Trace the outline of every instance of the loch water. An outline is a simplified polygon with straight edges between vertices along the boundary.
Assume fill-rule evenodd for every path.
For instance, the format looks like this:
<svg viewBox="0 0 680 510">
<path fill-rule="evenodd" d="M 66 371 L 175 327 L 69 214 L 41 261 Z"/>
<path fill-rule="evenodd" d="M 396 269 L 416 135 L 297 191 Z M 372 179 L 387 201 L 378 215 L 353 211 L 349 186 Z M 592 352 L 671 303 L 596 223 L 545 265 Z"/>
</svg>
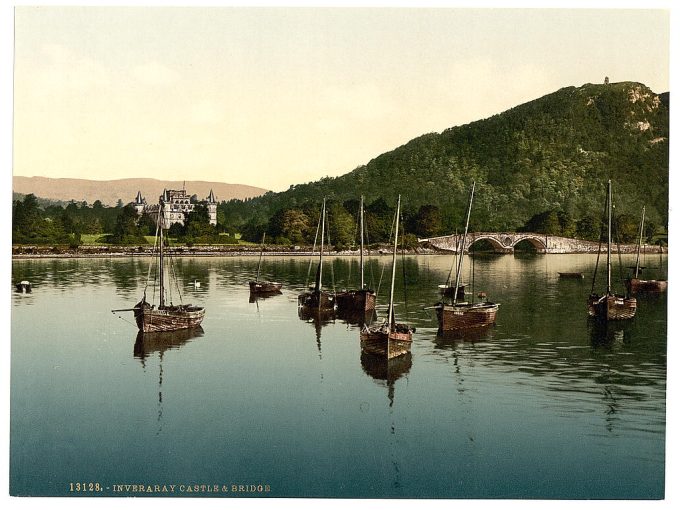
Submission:
<svg viewBox="0 0 680 510">
<path fill-rule="evenodd" d="M 500 305 L 495 327 L 467 339 L 438 337 L 435 311 L 426 309 L 438 300 L 437 285 L 445 282 L 453 261 L 446 255 L 405 256 L 397 261 L 396 318 L 416 327 L 411 354 L 387 364 L 361 355 L 358 325 L 338 317 L 300 318 L 296 298 L 310 280 L 308 259 L 300 257 L 264 257 L 263 277 L 284 283 L 282 295 L 251 300 L 247 283 L 257 271 L 257 257 L 185 257 L 173 261 L 179 284 L 171 288 L 174 300 L 206 307 L 202 330 L 149 337 L 138 336 L 131 312 L 111 313 L 112 309 L 131 307 L 140 299 L 148 273 L 149 258 L 45 259 L 13 260 L 12 281 L 30 280 L 33 293 L 12 293 L 11 308 L 10 494 L 24 496 L 167 496 L 398 498 L 488 498 L 655 499 L 664 498 L 667 306 L 666 295 L 639 296 L 636 319 L 602 328 L 587 317 L 586 305 L 596 260 L 595 255 L 474 255 L 465 261 L 465 278 L 471 298 L 481 291 Z M 358 285 L 358 257 L 329 257 L 324 269 L 325 286 L 338 289 Z M 378 316 L 384 316 L 389 288 L 390 256 L 369 256 L 365 276 L 378 293 Z M 667 256 L 646 255 L 646 278 L 666 277 Z M 174 486 L 174 493 L 132 493 L 132 487 Z M 560 279 L 557 272 L 584 272 L 585 279 Z M 598 273 L 595 290 L 602 293 L 606 275 Z M 623 266 L 633 265 L 634 257 L 625 255 Z M 620 291 L 619 272 L 615 265 L 614 280 Z M 220 489 L 202 492 L 201 485 Z"/>
</svg>

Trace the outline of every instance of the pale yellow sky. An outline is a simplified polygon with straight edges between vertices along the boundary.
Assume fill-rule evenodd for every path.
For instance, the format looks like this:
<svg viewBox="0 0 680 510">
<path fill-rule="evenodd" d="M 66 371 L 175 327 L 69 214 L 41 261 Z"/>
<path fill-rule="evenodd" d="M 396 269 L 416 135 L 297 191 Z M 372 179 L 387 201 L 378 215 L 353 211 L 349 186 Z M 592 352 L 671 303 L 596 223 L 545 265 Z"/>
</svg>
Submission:
<svg viewBox="0 0 680 510">
<path fill-rule="evenodd" d="M 292 184 L 343 174 L 421 134 L 481 119 L 567 86 L 623 80 L 643 82 L 657 92 L 669 91 L 669 11 L 659 10 L 343 9 L 325 8 L 17 7 L 15 13 L 13 170 L 15 175 L 104 179 L 143 177 L 231 182 L 282 190 Z"/>
</svg>

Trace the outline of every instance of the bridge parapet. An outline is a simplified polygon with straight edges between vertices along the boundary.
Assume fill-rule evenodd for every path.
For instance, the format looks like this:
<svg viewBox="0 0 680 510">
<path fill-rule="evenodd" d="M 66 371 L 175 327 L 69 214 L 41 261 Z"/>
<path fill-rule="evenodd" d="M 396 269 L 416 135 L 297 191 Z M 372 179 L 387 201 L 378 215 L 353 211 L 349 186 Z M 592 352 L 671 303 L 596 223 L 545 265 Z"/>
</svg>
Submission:
<svg viewBox="0 0 680 510">
<path fill-rule="evenodd" d="M 485 240 L 491 244 L 496 253 L 513 253 L 517 244 L 524 241 L 531 243 L 538 253 L 597 253 L 599 248 L 601 252 L 606 252 L 606 246 L 596 242 L 557 236 L 551 236 L 539 233 L 523 232 L 476 232 L 468 234 L 465 238 L 464 251 L 469 252 L 470 248 L 474 243 Z M 419 239 L 419 243 L 427 243 L 437 249 L 448 251 L 458 251 L 462 235 L 450 235 L 429 238 Z M 632 253 L 636 251 L 638 245 L 620 245 L 621 253 Z M 613 246 L 613 250 L 617 251 L 617 246 Z"/>
</svg>

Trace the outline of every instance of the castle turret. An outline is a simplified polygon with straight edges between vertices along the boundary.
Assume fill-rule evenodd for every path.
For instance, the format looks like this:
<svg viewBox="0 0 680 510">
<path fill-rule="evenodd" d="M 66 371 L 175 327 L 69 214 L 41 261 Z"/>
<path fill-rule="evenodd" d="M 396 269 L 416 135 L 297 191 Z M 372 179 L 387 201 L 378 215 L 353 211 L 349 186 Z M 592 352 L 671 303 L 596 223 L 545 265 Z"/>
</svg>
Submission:
<svg viewBox="0 0 680 510">
<path fill-rule="evenodd" d="M 211 188 L 209 195 L 206 200 L 208 212 L 210 220 L 209 221 L 211 225 L 217 225 L 217 201 L 214 194 Z"/>
<path fill-rule="evenodd" d="M 142 215 L 144 211 L 146 204 L 146 200 L 142 197 L 141 192 L 142 191 L 138 191 L 137 195 L 134 202 L 132 204 L 136 211 L 137 211 L 138 215 Z"/>
</svg>

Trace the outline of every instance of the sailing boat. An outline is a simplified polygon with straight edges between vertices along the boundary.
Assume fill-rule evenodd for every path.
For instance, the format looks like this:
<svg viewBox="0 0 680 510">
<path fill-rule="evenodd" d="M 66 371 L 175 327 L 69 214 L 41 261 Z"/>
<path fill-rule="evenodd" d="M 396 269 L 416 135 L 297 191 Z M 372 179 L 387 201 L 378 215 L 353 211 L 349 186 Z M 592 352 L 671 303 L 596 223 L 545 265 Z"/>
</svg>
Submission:
<svg viewBox="0 0 680 510">
<path fill-rule="evenodd" d="M 259 280 L 263 255 L 266 232 L 264 232 L 262 239 L 261 248 L 257 271 L 256 279 L 249 282 L 250 292 L 260 294 L 275 293 L 279 293 L 282 286 L 282 283 L 267 281 L 261 281 Z"/>
<path fill-rule="evenodd" d="M 444 297 L 453 298 L 454 290 L 455 287 L 452 285 L 451 278 L 453 271 L 453 264 L 446 280 L 445 284 L 438 285 L 439 293 Z M 465 284 L 460 283 L 457 288 L 456 298 L 463 300 L 465 297 Z M 456 247 L 459 241 L 457 233 L 456 234 Z M 457 260 L 457 255 L 454 259 L 454 265 Z"/>
<path fill-rule="evenodd" d="M 363 352 L 391 359 L 410 352 L 412 341 L 412 334 L 414 329 L 404 324 L 396 324 L 394 309 L 394 293 L 396 270 L 396 261 L 398 238 L 400 199 L 399 195 L 395 218 L 395 233 L 393 253 L 391 286 L 387 320 L 379 324 L 371 326 L 364 326 L 360 333 L 361 347 Z"/>
<path fill-rule="evenodd" d="M 200 325 L 204 317 L 205 308 L 187 304 L 173 305 L 171 301 L 169 305 L 166 304 L 166 295 L 164 256 L 164 238 L 163 233 L 165 224 L 164 217 L 164 202 L 161 196 L 159 207 L 156 235 L 156 239 L 158 247 L 159 300 L 158 308 L 146 301 L 146 293 L 151 272 L 151 265 L 149 271 L 142 299 L 133 308 L 127 309 L 112 310 L 112 312 L 133 311 L 136 324 L 141 332 L 163 332 L 194 328 Z"/>
<path fill-rule="evenodd" d="M 449 332 L 460 333 L 494 324 L 499 304 L 489 302 L 469 303 L 465 301 L 458 302 L 459 292 L 454 296 L 452 291 L 450 304 L 444 302 L 443 300 L 434 307 L 436 311 L 439 325 L 439 332 L 444 333 Z M 455 284 L 453 288 L 458 289 L 460 282 L 464 252 L 465 240 L 467 236 L 475 186 L 475 182 L 473 182 L 470 194 L 464 233 L 460 243 L 458 254 Z"/>
<path fill-rule="evenodd" d="M 640 228 L 640 232 L 636 259 L 636 263 L 633 276 L 626 279 L 625 284 L 629 294 L 634 294 L 640 292 L 666 292 L 668 282 L 665 280 L 644 280 L 639 278 L 639 274 L 643 269 L 640 265 L 640 255 L 642 243 L 645 214 L 645 207 L 643 207 Z"/>
<path fill-rule="evenodd" d="M 593 277 L 593 288 L 591 288 L 591 293 L 588 299 L 588 312 L 589 316 L 598 318 L 603 321 L 631 319 L 635 316 L 637 303 L 635 298 L 622 296 L 613 294 L 611 288 L 611 242 L 612 220 L 612 197 L 611 180 L 608 181 L 607 205 L 608 227 L 607 256 L 607 288 L 605 293 L 601 296 L 593 292 L 596 273 Z"/>
<path fill-rule="evenodd" d="M 339 312 L 352 313 L 363 313 L 371 311 L 375 309 L 376 295 L 373 290 L 366 288 L 364 276 L 364 207 L 363 202 L 364 198 L 362 194 L 360 204 L 360 288 L 357 290 L 344 290 L 336 294 L 337 304 Z"/>
<path fill-rule="evenodd" d="M 298 297 L 298 307 L 308 310 L 334 310 L 336 303 L 334 294 L 326 291 L 322 291 L 323 261 L 323 255 L 325 228 L 326 202 L 324 198 L 322 208 L 320 221 L 321 239 L 319 257 L 315 281 L 315 286 L 310 288 L 309 291 L 301 293 Z"/>
</svg>

